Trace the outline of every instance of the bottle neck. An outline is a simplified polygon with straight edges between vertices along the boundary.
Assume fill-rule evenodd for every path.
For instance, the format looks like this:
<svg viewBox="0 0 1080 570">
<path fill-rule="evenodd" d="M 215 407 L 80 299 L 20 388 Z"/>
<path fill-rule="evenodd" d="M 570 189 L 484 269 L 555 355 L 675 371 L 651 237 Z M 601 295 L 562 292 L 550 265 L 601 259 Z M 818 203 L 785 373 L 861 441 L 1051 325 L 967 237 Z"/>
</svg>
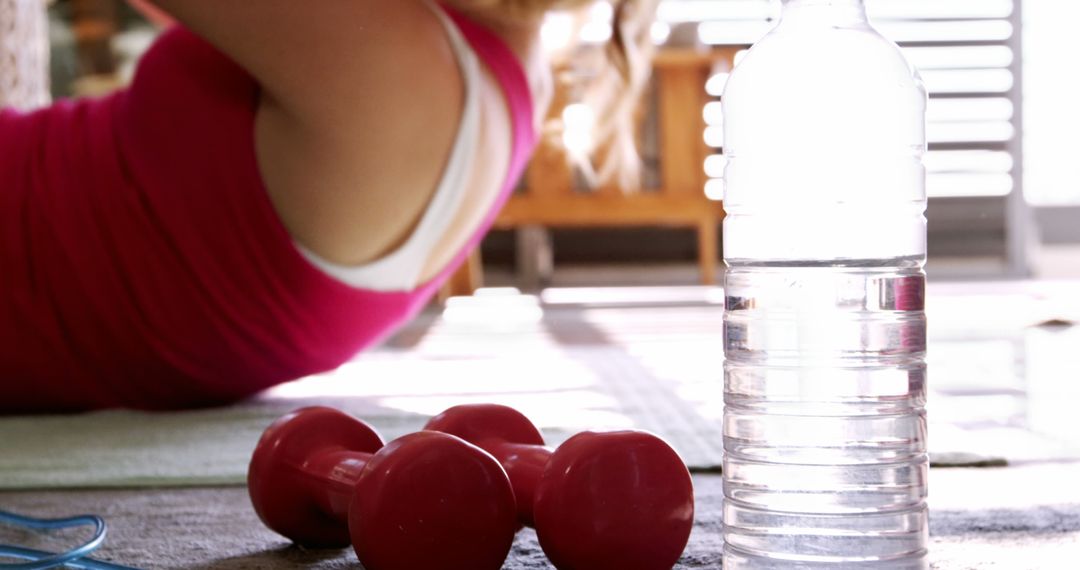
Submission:
<svg viewBox="0 0 1080 570">
<path fill-rule="evenodd" d="M 782 0 L 783 9 L 780 22 L 787 25 L 841 27 L 847 28 L 864 26 L 869 24 L 865 8 L 864 0 Z"/>
</svg>

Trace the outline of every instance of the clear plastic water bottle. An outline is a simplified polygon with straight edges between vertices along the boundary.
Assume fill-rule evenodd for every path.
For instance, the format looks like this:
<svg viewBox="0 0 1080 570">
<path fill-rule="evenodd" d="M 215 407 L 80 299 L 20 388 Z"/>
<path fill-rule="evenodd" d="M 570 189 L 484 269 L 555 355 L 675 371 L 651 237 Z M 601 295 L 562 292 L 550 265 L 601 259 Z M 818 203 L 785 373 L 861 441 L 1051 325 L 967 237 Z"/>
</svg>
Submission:
<svg viewBox="0 0 1080 570">
<path fill-rule="evenodd" d="M 785 0 L 779 25 L 748 52 L 728 81 L 723 97 L 726 166 L 724 240 L 726 265 L 724 463 L 724 568 L 927 568 L 928 523 L 927 496 L 925 325 L 924 309 L 926 236 L 924 167 L 926 90 L 896 45 L 882 37 L 868 22 L 863 0 Z"/>
</svg>

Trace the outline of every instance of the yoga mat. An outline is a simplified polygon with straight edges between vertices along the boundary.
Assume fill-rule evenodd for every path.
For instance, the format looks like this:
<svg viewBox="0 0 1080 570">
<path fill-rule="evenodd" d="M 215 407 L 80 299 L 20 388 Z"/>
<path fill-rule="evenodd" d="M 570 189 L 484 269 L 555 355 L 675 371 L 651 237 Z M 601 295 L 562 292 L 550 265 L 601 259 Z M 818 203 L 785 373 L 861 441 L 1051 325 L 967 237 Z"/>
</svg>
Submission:
<svg viewBox="0 0 1080 570">
<path fill-rule="evenodd" d="M 425 314 L 383 346 L 328 374 L 281 386 L 247 402 L 226 408 L 155 414 L 113 411 L 74 415 L 0 418 L 0 489 L 243 484 L 251 451 L 263 430 L 278 416 L 308 404 L 332 405 L 371 422 L 388 440 L 420 428 L 430 416 L 459 403 L 493 402 L 516 406 L 542 428 L 552 446 L 585 429 L 644 429 L 666 438 L 695 472 L 718 472 L 722 448 L 722 310 L 712 289 L 695 289 L 647 305 L 627 293 L 546 298 L 512 293 L 454 301 L 444 311 Z M 971 303 L 971 311 L 944 315 L 931 330 L 929 418 L 931 459 L 938 466 L 985 466 L 1080 457 L 1067 403 L 1076 401 L 1071 382 L 1058 382 L 1054 375 L 1080 370 L 1077 352 L 1057 349 L 1080 342 L 1079 328 L 1006 326 L 981 328 L 970 319 L 985 303 Z M 1033 364 L 1031 353 L 1058 354 L 1067 361 Z M 964 304 L 948 303 L 954 313 Z M 1033 404 L 1041 415 L 1029 417 Z M 996 306 L 1017 306 L 1015 299 Z M 1050 378 L 1030 373 L 1042 369 Z"/>
</svg>

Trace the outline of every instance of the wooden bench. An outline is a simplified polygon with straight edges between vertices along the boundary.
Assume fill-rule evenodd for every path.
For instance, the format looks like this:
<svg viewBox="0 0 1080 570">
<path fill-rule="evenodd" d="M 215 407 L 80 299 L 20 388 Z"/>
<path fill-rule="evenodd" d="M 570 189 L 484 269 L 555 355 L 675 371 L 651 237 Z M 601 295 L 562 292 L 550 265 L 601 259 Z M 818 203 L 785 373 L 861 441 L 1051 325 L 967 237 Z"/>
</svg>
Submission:
<svg viewBox="0 0 1080 570">
<path fill-rule="evenodd" d="M 494 223 L 496 229 L 579 227 L 611 227 L 654 226 L 694 228 L 697 233 L 700 280 L 704 285 L 715 283 L 719 258 L 718 231 L 723 215 L 722 203 L 707 198 L 704 191 L 707 180 L 703 164 L 712 151 L 704 142 L 705 122 L 702 110 L 711 99 L 704 86 L 713 73 L 730 70 L 737 48 L 728 48 L 705 51 L 673 48 L 660 50 L 655 56 L 653 67 L 657 101 L 655 107 L 659 153 L 659 187 L 627 193 L 615 188 L 601 188 L 584 192 L 575 187 L 574 174 L 562 148 L 552 144 L 540 144 L 525 175 L 524 189 L 510 198 Z M 476 251 L 469 260 L 444 286 L 442 297 L 470 294 L 483 284 L 480 253 Z M 557 94 L 552 113 L 561 113 L 566 100 Z"/>
</svg>

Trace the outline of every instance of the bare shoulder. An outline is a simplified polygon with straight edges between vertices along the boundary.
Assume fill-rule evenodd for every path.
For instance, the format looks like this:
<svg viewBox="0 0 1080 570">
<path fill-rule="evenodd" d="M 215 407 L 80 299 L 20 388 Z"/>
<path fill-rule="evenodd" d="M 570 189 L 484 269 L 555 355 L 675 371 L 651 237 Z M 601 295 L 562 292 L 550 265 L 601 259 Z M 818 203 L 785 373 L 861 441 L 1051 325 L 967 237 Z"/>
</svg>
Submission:
<svg viewBox="0 0 1080 570">
<path fill-rule="evenodd" d="M 399 101 L 413 101 L 452 89 L 460 83 L 455 57 L 439 18 L 426 3 L 418 0 L 376 2 L 380 9 L 351 20 L 328 22 L 322 32 L 311 34 L 310 45 L 305 47 L 306 61 L 293 63 L 294 75 L 283 80 L 273 94 L 276 100 L 307 120 L 322 121 L 321 127 L 332 128 L 340 124 L 339 107 L 355 114 L 359 103 L 366 103 L 369 108 Z"/>
<path fill-rule="evenodd" d="M 286 83 L 283 90 L 265 94 L 257 118 L 257 154 L 269 194 L 287 228 L 298 241 L 330 261 L 352 265 L 374 259 L 401 243 L 423 211 L 439 181 L 456 134 L 464 99 L 464 81 L 445 27 L 430 6 L 418 0 L 395 0 L 377 3 L 386 7 L 378 16 L 347 26 L 334 25 L 321 36 L 313 36 L 309 64 L 296 70 L 295 82 L 316 82 L 308 85 Z"/>
<path fill-rule="evenodd" d="M 538 116 L 538 120 L 544 116 L 552 98 L 554 90 L 550 63 L 541 43 L 541 28 L 544 20 L 540 16 L 530 19 L 509 17 L 493 9 L 464 11 L 468 18 L 488 29 L 506 45 L 516 57 L 521 65 L 528 81 L 533 96 L 534 110 Z M 451 1 L 451 7 L 456 5 Z"/>
</svg>

